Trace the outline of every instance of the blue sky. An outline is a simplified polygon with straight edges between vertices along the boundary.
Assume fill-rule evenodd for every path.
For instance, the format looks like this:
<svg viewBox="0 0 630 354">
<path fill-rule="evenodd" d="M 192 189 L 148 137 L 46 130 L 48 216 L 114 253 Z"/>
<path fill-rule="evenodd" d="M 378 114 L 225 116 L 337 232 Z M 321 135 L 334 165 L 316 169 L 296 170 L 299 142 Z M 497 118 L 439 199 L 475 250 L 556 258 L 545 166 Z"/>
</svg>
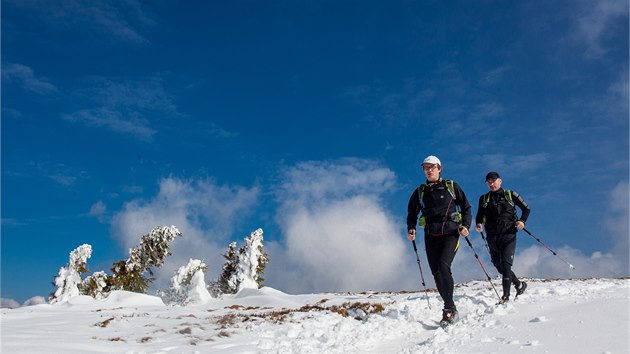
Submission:
<svg viewBox="0 0 630 354">
<path fill-rule="evenodd" d="M 159 273 L 158 288 L 189 258 L 204 258 L 209 265 L 208 281 L 214 279 L 222 263 L 220 254 L 232 239 L 238 241 L 261 226 L 271 258 L 265 283 L 286 292 L 418 289 L 415 258 L 404 235 L 407 200 L 421 180 L 420 161 L 431 153 L 443 160 L 444 176 L 460 183 L 474 207 L 485 190 L 484 175 L 497 169 L 506 187 L 520 192 L 533 208 L 527 227 L 577 266 L 573 274 L 525 234 L 520 235 L 515 266 L 518 276 L 628 276 L 628 181 L 629 177 L 628 72 L 628 4 L 624 1 L 455 1 L 270 1 L 179 2 L 6 0 L 2 2 L 2 297 L 23 301 L 35 295 L 46 296 L 55 289 L 49 284 L 72 250 L 85 242 L 94 246 L 88 269 L 105 271 L 154 226 L 176 224 L 185 235 L 173 245 L 173 257 Z M 453 267 L 456 281 L 483 277 L 468 250 L 462 249 Z M 473 236 L 479 252 L 483 250 L 476 232 Z"/>
</svg>

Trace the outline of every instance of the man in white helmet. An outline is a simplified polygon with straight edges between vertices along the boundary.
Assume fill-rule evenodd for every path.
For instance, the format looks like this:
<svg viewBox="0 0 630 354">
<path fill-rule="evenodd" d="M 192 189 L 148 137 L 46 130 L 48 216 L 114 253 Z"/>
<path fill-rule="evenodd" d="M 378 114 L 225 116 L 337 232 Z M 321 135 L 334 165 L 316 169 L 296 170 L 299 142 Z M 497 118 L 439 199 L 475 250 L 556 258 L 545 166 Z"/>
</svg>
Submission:
<svg viewBox="0 0 630 354">
<path fill-rule="evenodd" d="M 432 155 L 423 160 L 422 167 L 427 180 L 412 193 L 408 205 L 407 228 L 407 238 L 415 241 L 418 216 L 422 212 L 419 223 L 424 229 L 424 239 L 427 258 L 439 293 L 444 302 L 443 316 L 441 322 L 443 326 L 453 323 L 457 316 L 457 310 L 453 298 L 454 283 L 451 271 L 451 265 L 459 246 L 459 236 L 468 236 L 470 226 L 472 221 L 471 208 L 465 194 L 459 185 L 451 180 L 442 180 L 442 164 L 437 157 Z"/>
</svg>

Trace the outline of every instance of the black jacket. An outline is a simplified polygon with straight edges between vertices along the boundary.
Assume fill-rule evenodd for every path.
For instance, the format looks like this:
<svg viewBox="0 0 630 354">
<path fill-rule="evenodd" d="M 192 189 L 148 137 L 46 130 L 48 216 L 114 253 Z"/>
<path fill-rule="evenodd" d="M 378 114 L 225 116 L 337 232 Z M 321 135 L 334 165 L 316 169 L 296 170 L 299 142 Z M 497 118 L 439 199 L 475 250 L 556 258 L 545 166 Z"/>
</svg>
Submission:
<svg viewBox="0 0 630 354">
<path fill-rule="evenodd" d="M 462 221 L 461 225 L 469 229 L 472 220 L 471 207 L 462 189 L 458 184 L 453 182 L 453 186 L 455 197 L 454 200 L 445 184 L 444 180 L 440 178 L 439 182 L 431 183 L 425 183 L 424 192 L 423 194 L 422 187 L 418 187 L 411 196 L 408 203 L 407 230 L 416 229 L 416 224 L 418 221 L 418 216 L 421 212 L 426 221 L 426 226 L 424 227 L 425 235 L 441 236 L 442 235 L 459 235 L 458 229 L 459 225 L 457 218 L 457 206 L 459 206 L 462 214 Z M 422 196 L 422 204 L 419 197 Z"/>
<path fill-rule="evenodd" d="M 482 195 L 479 199 L 479 204 L 477 214 L 475 219 L 477 224 L 484 223 L 485 216 L 485 228 L 489 237 L 497 237 L 504 234 L 516 234 L 517 230 L 515 224 L 519 220 L 525 223 L 529 215 L 531 210 L 528 205 L 517 192 L 511 190 L 512 199 L 514 206 L 510 204 L 505 195 L 506 191 L 501 188 L 495 192 L 489 192 L 489 198 L 486 204 L 484 200 L 488 194 Z M 516 212 L 516 205 L 521 209 L 521 217 L 518 218 Z"/>
</svg>

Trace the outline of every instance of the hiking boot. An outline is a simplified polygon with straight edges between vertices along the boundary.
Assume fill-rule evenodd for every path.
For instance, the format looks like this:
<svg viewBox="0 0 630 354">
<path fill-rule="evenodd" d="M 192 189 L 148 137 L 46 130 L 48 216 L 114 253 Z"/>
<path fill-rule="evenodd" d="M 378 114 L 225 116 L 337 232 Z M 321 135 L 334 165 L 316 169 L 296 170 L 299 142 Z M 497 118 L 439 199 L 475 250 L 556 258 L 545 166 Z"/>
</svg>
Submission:
<svg viewBox="0 0 630 354">
<path fill-rule="evenodd" d="M 458 311 L 451 309 L 444 309 L 443 312 L 443 316 L 441 322 L 440 320 L 440 325 L 443 327 L 447 326 L 454 323 L 457 319 L 458 315 Z"/>
<path fill-rule="evenodd" d="M 524 293 L 527 287 L 527 283 L 523 281 L 521 281 L 521 285 L 519 289 L 518 287 L 516 290 L 516 296 L 518 296 Z"/>
</svg>

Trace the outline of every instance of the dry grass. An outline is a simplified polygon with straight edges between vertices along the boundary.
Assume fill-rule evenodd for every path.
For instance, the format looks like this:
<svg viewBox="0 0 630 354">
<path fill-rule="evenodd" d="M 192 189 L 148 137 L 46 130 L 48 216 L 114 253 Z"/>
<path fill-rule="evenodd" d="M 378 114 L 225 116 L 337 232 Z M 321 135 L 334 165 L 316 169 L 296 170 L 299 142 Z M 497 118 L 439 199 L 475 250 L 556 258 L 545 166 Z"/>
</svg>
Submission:
<svg viewBox="0 0 630 354">
<path fill-rule="evenodd" d="M 268 320 L 275 323 L 282 323 L 286 321 L 288 316 L 294 313 L 307 313 L 315 311 L 322 312 L 327 312 L 335 313 L 343 317 L 351 317 L 357 320 L 364 320 L 371 314 L 379 313 L 385 310 L 383 305 L 379 303 L 359 302 L 347 302 L 340 305 L 324 306 L 322 304 L 329 300 L 323 299 L 316 304 L 308 304 L 296 309 L 284 309 L 267 312 L 248 314 L 240 314 L 230 313 L 216 318 L 215 322 L 224 328 L 255 319 L 261 319 Z M 250 309 L 240 306 L 238 307 L 230 306 L 229 309 Z"/>
<path fill-rule="evenodd" d="M 104 328 L 108 326 L 111 321 L 115 319 L 116 318 L 112 317 L 110 318 L 105 320 L 101 322 L 96 323 L 94 326 L 96 326 Z"/>
</svg>

